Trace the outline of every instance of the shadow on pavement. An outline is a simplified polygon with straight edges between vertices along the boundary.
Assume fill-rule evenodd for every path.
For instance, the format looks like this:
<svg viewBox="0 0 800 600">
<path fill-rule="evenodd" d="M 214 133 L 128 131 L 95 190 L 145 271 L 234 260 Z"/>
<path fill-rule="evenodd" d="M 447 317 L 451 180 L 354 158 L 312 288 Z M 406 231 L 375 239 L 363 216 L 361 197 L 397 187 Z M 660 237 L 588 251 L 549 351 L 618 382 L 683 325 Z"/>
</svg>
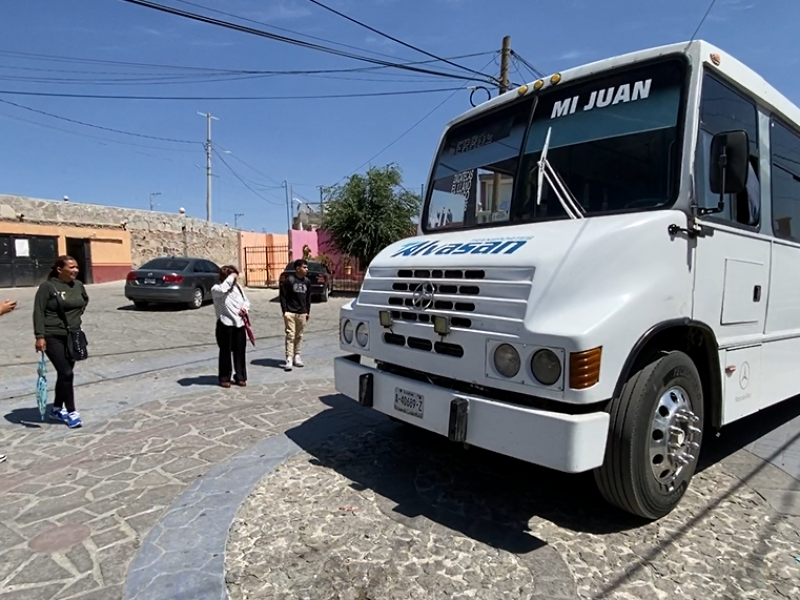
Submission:
<svg viewBox="0 0 800 600">
<path fill-rule="evenodd" d="M 154 303 L 142 308 L 137 308 L 135 305 L 131 304 L 124 305 L 117 308 L 118 311 L 149 312 L 182 312 L 192 310 L 187 305 L 175 303 L 161 304 Z M 201 309 L 210 305 L 210 301 L 206 301 Z"/>
<path fill-rule="evenodd" d="M 268 358 L 253 359 L 250 364 L 254 366 L 263 367 L 267 367 L 271 368 L 282 369 L 285 361 L 284 359 Z"/>
<path fill-rule="evenodd" d="M 189 377 L 180 379 L 176 382 L 183 387 L 198 386 L 219 386 L 219 381 L 216 376 L 208 375 L 199 375 L 201 376 Z"/>
<path fill-rule="evenodd" d="M 4 415 L 5 420 L 12 424 L 19 425 L 29 428 L 40 428 L 47 425 L 60 425 L 56 423 L 48 421 L 46 414 L 43 422 L 41 418 L 38 407 L 27 407 L 12 410 L 12 411 Z M 47 408 L 49 413 L 50 406 Z"/>
<path fill-rule="evenodd" d="M 748 417 L 724 427 L 717 438 L 712 430 L 704 433 L 703 449 L 697 470 L 702 471 L 710 466 L 747 447 L 758 440 L 787 425 L 792 421 L 800 418 L 800 396 L 798 396 L 766 409 Z M 800 430 L 800 423 L 793 428 L 792 434 Z"/>
<path fill-rule="evenodd" d="M 641 520 L 607 507 L 596 490 L 591 474 L 567 475 L 479 449 L 450 444 L 447 439 L 382 417 L 364 421 L 364 425 L 319 443 L 314 433 L 332 418 L 361 419 L 366 411 L 350 400 L 340 395 L 320 397 L 321 402 L 333 408 L 288 431 L 286 435 L 313 457 L 313 463 L 332 469 L 352 481 L 351 486 L 356 491 L 373 490 L 382 511 L 395 520 L 420 528 L 426 519 L 493 547 L 520 554 L 528 553 L 542 546 L 543 542 L 531 534 L 528 524 L 531 518 L 537 516 L 571 529 L 596 533 L 627 530 L 641 525 Z"/>
<path fill-rule="evenodd" d="M 393 422 L 341 395 L 328 395 L 319 399 L 331 408 L 288 431 L 286 435 L 311 456 L 313 463 L 332 469 L 352 482 L 351 487 L 358 491 L 373 490 L 382 509 L 389 517 L 408 523 L 425 518 L 491 546 L 517 553 L 534 551 L 542 542 L 530 534 L 528 524 L 531 518 L 538 517 L 570 530 L 598 534 L 617 532 L 638 528 L 644 521 L 610 506 L 601 498 L 590 473 L 569 475 L 475 448 L 466 449 L 441 437 L 407 425 Z M 741 449 L 800 415 L 800 399 L 794 399 L 724 429 L 720 439 L 708 434 L 700 468 L 706 468 Z M 319 442 L 332 418 L 362 423 L 341 435 Z"/>
</svg>

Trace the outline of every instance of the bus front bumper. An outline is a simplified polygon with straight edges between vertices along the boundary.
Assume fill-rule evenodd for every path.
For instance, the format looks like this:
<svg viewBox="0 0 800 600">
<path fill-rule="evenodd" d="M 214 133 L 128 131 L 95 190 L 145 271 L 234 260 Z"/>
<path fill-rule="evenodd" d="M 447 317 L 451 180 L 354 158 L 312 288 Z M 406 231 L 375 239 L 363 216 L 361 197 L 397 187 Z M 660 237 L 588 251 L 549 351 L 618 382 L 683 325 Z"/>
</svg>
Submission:
<svg viewBox="0 0 800 600">
<path fill-rule="evenodd" d="M 610 415 L 606 412 L 572 415 L 535 409 L 472 395 L 462 395 L 447 389 L 378 370 L 361 364 L 359 355 L 336 357 L 334 362 L 336 390 L 365 406 L 397 419 L 447 437 L 452 441 L 460 442 L 563 472 L 580 473 L 599 467 L 603 462 Z"/>
</svg>

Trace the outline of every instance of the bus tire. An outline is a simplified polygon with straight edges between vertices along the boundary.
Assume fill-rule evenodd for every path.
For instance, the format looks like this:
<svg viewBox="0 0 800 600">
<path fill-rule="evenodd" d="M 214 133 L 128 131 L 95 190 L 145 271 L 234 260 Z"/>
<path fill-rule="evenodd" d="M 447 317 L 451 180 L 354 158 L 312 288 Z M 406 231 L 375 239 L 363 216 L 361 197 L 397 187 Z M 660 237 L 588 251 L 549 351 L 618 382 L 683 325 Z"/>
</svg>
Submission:
<svg viewBox="0 0 800 600">
<path fill-rule="evenodd" d="M 687 490 L 695 471 L 702 441 L 704 399 L 701 381 L 696 366 L 688 355 L 678 350 L 660 355 L 633 374 L 624 385 L 621 395 L 609 402 L 610 425 L 603 465 L 594 472 L 596 482 L 601 494 L 607 502 L 625 511 L 649 520 L 656 520 L 666 515 L 676 507 Z"/>
</svg>

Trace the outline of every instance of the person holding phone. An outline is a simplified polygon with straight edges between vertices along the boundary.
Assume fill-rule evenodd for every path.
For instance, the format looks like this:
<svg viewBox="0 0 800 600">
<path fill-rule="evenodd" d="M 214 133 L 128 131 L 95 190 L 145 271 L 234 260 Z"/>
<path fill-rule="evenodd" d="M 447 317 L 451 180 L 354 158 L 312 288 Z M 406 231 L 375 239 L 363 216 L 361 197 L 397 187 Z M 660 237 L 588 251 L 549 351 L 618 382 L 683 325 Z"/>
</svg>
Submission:
<svg viewBox="0 0 800 600">
<path fill-rule="evenodd" d="M 239 272 L 234 265 L 226 265 L 220 268 L 219 283 L 213 286 L 211 291 L 217 317 L 215 335 L 219 349 L 218 370 L 218 379 L 221 387 L 230 388 L 232 382 L 241 387 L 247 386 L 246 347 L 247 341 L 244 318 L 249 312 L 250 302 L 238 282 Z"/>
</svg>

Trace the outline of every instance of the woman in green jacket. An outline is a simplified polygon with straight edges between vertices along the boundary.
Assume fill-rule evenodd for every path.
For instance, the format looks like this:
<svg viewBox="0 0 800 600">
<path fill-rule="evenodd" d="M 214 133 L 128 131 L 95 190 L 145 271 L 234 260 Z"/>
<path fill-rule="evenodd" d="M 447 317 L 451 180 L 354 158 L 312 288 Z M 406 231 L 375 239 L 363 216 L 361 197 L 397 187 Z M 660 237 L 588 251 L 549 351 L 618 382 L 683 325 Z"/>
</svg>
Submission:
<svg viewBox="0 0 800 600">
<path fill-rule="evenodd" d="M 68 331 L 80 331 L 84 313 L 89 299 L 83 283 L 77 279 L 79 269 L 76 260 L 69 256 L 60 256 L 56 260 L 46 281 L 40 285 L 35 297 L 33 315 L 34 332 L 36 339 L 36 351 L 45 353 L 57 372 L 54 403 L 49 418 L 66 423 L 71 428 L 82 427 L 82 421 L 75 405 L 73 384 L 75 360 L 68 347 Z M 60 299 L 65 318 L 61 318 L 56 293 Z"/>
</svg>

